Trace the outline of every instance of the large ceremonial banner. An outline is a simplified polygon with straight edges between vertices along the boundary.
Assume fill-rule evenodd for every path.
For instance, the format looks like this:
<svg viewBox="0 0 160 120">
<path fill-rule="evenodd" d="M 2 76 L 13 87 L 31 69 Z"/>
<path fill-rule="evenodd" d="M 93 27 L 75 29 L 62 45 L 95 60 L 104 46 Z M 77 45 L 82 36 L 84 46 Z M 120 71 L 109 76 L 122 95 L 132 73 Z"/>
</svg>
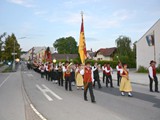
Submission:
<svg viewBox="0 0 160 120">
<path fill-rule="evenodd" d="M 84 64 L 86 59 L 87 59 L 86 45 L 85 39 L 84 30 L 83 17 L 83 13 L 82 16 L 82 20 L 80 33 L 79 46 L 79 51 L 80 57 L 82 64 Z"/>
</svg>

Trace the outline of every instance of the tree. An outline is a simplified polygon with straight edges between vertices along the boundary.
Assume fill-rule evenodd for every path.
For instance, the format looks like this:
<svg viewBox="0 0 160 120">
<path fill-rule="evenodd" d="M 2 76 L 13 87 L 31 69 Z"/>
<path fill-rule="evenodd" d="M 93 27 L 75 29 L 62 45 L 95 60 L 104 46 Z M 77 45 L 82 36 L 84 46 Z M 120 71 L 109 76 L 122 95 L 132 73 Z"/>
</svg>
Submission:
<svg viewBox="0 0 160 120">
<path fill-rule="evenodd" d="M 13 60 L 13 58 L 12 54 L 14 51 L 15 48 L 15 53 L 17 53 L 16 58 L 20 58 L 20 55 L 21 51 L 20 46 L 14 34 L 12 33 L 11 37 L 10 35 L 6 36 L 8 37 L 6 38 L 5 39 L 4 45 L 5 43 L 4 48 L 4 53 L 2 57 L 4 60 L 8 60 L 9 61 Z"/>
<path fill-rule="evenodd" d="M 136 60 L 136 45 L 137 41 L 136 40 L 133 44 L 133 56 Z"/>
<path fill-rule="evenodd" d="M 121 61 L 126 62 L 130 62 L 135 63 L 136 59 L 135 61 L 135 54 L 134 56 L 135 52 L 134 54 L 132 47 L 131 49 L 131 45 L 132 43 L 130 38 L 125 36 L 118 36 L 120 37 L 116 39 L 116 43 L 117 47 L 118 55 Z"/>
<path fill-rule="evenodd" d="M 2 38 L 5 37 L 6 33 L 2 33 L 4 34 L 0 35 L 0 62 L 2 59 L 2 47 L 3 43 Z"/>
<path fill-rule="evenodd" d="M 57 39 L 54 43 L 53 46 L 57 49 L 58 53 L 63 54 L 74 54 L 78 53 L 78 50 L 77 43 L 74 38 L 70 36 L 70 37 L 63 38 L 65 37 Z"/>
</svg>

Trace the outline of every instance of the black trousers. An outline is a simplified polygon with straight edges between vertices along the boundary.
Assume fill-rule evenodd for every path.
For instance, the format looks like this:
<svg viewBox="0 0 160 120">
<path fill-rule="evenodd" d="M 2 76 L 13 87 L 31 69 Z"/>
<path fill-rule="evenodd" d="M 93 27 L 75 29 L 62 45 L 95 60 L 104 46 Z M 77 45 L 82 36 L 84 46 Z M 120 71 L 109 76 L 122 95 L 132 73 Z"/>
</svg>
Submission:
<svg viewBox="0 0 160 120">
<path fill-rule="evenodd" d="M 65 89 L 68 90 L 68 84 L 69 86 L 69 90 L 72 91 L 71 83 L 71 79 L 70 76 L 66 76 L 68 77 L 65 77 Z"/>
<path fill-rule="evenodd" d="M 121 81 L 121 77 L 120 74 L 117 73 L 117 86 L 119 86 Z"/>
<path fill-rule="evenodd" d="M 94 79 L 95 80 L 93 85 L 95 88 L 95 83 L 97 82 L 98 83 L 98 87 L 101 88 L 100 80 L 98 75 L 96 75 L 95 74 Z"/>
<path fill-rule="evenodd" d="M 104 71 L 103 72 L 103 82 L 104 84 L 105 80 L 106 75 Z"/>
<path fill-rule="evenodd" d="M 52 81 L 52 72 L 50 71 L 46 72 L 48 73 L 48 81 Z"/>
<path fill-rule="evenodd" d="M 154 79 L 152 80 L 153 79 L 149 76 L 150 83 L 149 87 L 150 91 L 153 91 L 152 86 L 153 86 L 153 82 L 154 80 L 155 84 L 155 91 L 158 91 L 158 80 L 157 76 L 154 76 Z"/>
<path fill-rule="evenodd" d="M 84 99 L 87 100 L 87 93 L 88 89 L 89 89 L 91 100 L 91 101 L 95 101 L 95 99 L 93 91 L 92 82 L 86 83 L 85 81 L 84 83 L 85 88 L 84 91 Z"/>
<path fill-rule="evenodd" d="M 63 73 L 62 72 L 58 72 L 58 82 L 59 86 L 63 86 Z"/>
<path fill-rule="evenodd" d="M 44 78 L 44 72 L 41 72 L 41 78 Z"/>
<path fill-rule="evenodd" d="M 45 71 L 46 80 L 48 80 L 48 71 Z"/>
<path fill-rule="evenodd" d="M 113 87 L 112 76 L 110 75 L 106 75 L 106 87 L 108 87 L 108 83 L 110 83 L 110 86 Z"/>
</svg>

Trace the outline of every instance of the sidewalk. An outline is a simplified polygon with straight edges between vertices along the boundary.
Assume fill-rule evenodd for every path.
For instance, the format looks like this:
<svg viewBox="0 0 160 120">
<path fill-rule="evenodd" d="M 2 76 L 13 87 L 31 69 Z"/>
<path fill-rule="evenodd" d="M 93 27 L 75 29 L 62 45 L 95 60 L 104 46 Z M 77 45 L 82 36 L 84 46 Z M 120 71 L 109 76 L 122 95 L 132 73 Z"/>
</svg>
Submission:
<svg viewBox="0 0 160 120">
<path fill-rule="evenodd" d="M 136 73 L 136 70 L 130 70 L 129 73 L 130 80 L 132 83 L 144 85 L 148 85 L 149 84 L 149 80 L 148 75 L 147 73 Z M 116 80 L 117 82 L 117 73 L 114 69 L 114 71 L 112 75 L 113 80 Z M 160 74 L 157 74 L 158 80 L 159 82 L 160 80 Z M 100 73 L 100 77 L 101 79 L 103 75 L 101 71 Z"/>
<path fill-rule="evenodd" d="M 4 66 L 0 67 L 0 73 L 5 70 L 8 66 L 9 65 L 2 65 Z"/>
</svg>

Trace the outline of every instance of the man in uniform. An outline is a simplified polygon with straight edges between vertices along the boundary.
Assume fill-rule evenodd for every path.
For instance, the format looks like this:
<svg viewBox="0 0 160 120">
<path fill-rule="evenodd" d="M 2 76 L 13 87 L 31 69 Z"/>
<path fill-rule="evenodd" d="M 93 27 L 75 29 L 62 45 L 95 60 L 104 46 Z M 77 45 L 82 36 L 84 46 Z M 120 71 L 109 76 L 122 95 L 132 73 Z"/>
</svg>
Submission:
<svg viewBox="0 0 160 120">
<path fill-rule="evenodd" d="M 83 67 L 85 68 L 80 71 L 81 76 L 82 75 L 84 75 L 84 100 L 87 101 L 88 101 L 87 96 L 87 92 L 89 88 L 91 98 L 91 102 L 94 103 L 96 102 L 95 99 L 93 91 L 92 83 L 93 79 L 93 75 L 90 64 L 91 63 L 87 62 L 85 67 Z"/>
<path fill-rule="evenodd" d="M 155 92 L 158 92 L 159 94 L 158 87 L 158 79 L 156 75 L 156 66 L 155 68 L 156 62 L 152 60 L 151 62 L 150 60 L 150 67 L 148 69 L 149 73 L 148 77 L 149 75 L 150 85 L 150 92 L 153 92 L 152 85 L 154 80 L 155 84 Z"/>
<path fill-rule="evenodd" d="M 59 63 L 58 70 L 58 81 L 59 87 L 60 85 L 63 86 L 63 74 L 62 67 L 63 67 L 62 63 Z"/>
<path fill-rule="evenodd" d="M 68 83 L 69 85 L 69 91 L 72 91 L 71 80 L 71 70 L 68 60 L 65 64 L 65 67 L 64 65 L 63 69 L 65 80 L 65 89 L 68 90 Z"/>
<path fill-rule="evenodd" d="M 97 63 L 98 62 L 95 62 L 94 66 L 92 68 L 93 73 L 94 77 L 94 82 L 93 87 L 95 87 L 95 82 L 99 83 L 98 84 L 98 87 L 101 88 L 102 88 L 100 83 L 99 74 L 99 69 L 98 71 L 99 67 Z"/>
<path fill-rule="evenodd" d="M 116 66 L 117 72 L 117 86 L 121 85 L 120 84 L 121 78 L 120 72 L 122 68 L 121 62 L 118 62 L 118 65 Z"/>
<path fill-rule="evenodd" d="M 106 65 L 105 63 L 102 67 L 103 73 L 103 84 L 105 81 L 105 76 L 106 78 L 105 69 Z"/>
<path fill-rule="evenodd" d="M 110 83 L 110 85 L 113 89 L 112 75 L 111 75 L 113 71 L 113 69 L 111 68 L 109 63 L 107 63 L 107 67 L 105 68 L 106 76 L 106 87 L 108 87 L 108 83 Z"/>
</svg>

